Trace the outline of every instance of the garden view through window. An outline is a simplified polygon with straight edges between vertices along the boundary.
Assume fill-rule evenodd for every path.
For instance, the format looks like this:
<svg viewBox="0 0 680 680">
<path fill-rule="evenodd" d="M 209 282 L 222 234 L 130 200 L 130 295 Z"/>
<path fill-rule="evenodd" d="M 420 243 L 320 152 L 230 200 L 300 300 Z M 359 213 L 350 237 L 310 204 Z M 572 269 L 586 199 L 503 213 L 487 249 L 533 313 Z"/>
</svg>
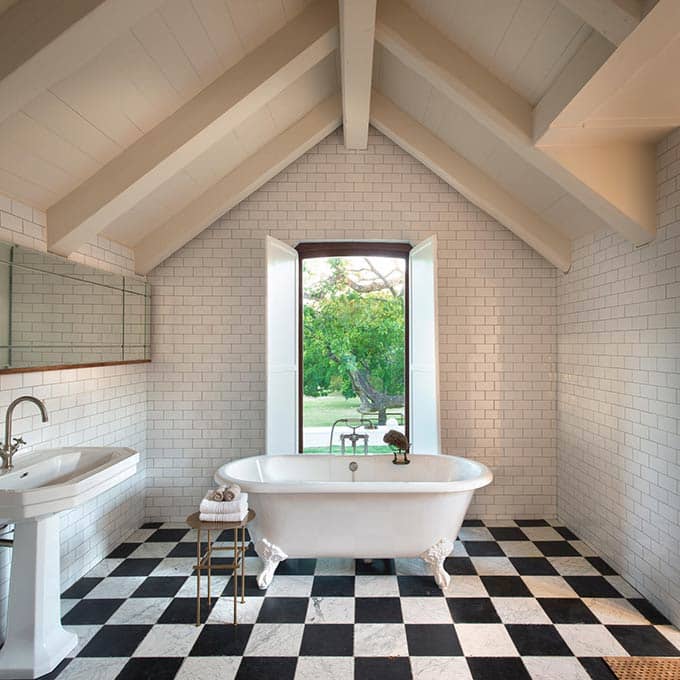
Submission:
<svg viewBox="0 0 680 680">
<path fill-rule="evenodd" d="M 408 269 L 407 250 L 375 254 L 353 254 L 350 244 L 334 249 L 342 254 L 315 256 L 320 251 L 300 252 L 301 384 L 302 400 L 300 431 L 300 450 L 304 453 L 390 453 L 390 449 L 383 441 L 384 434 L 391 428 L 407 433 L 408 410 L 407 399 L 407 319 Z"/>
</svg>

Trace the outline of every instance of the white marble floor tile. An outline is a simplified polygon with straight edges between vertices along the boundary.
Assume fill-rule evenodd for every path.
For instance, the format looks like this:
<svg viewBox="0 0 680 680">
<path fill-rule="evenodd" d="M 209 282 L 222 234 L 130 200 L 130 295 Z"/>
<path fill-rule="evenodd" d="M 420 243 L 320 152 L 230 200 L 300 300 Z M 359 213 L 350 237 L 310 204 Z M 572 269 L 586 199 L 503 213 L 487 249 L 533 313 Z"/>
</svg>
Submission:
<svg viewBox="0 0 680 680">
<path fill-rule="evenodd" d="M 485 521 L 485 524 L 489 527 L 518 527 L 517 523 L 512 519 L 494 519 Z"/>
<path fill-rule="evenodd" d="M 494 607 L 504 624 L 551 624 L 550 620 L 541 606 L 534 598 L 510 597 L 496 597 L 492 599 Z"/>
<path fill-rule="evenodd" d="M 408 656 L 408 647 L 404 624 L 382 623 L 354 624 L 354 656 L 381 657 Z"/>
<path fill-rule="evenodd" d="M 569 541 L 570 545 L 576 549 L 581 555 L 586 556 L 598 556 L 598 553 L 591 547 L 583 541 L 578 540 L 576 541 Z"/>
<path fill-rule="evenodd" d="M 76 605 L 81 601 L 78 599 L 66 599 L 62 598 L 60 601 L 60 606 L 61 618 Z"/>
<path fill-rule="evenodd" d="M 262 605 L 264 597 L 246 597 L 246 601 L 243 603 L 239 601 L 237 605 L 237 621 L 244 624 L 255 623 Z M 225 596 L 220 598 L 214 606 L 207 620 L 207 623 L 233 624 L 233 597 L 229 597 Z"/>
<path fill-rule="evenodd" d="M 140 543 L 146 541 L 151 535 L 155 533 L 156 529 L 138 529 L 125 539 L 124 543 Z"/>
<path fill-rule="evenodd" d="M 96 633 L 100 630 L 101 626 L 97 625 L 65 625 L 63 629 L 75 633 L 78 637 L 78 642 L 76 646 L 67 656 L 71 658 L 76 657 L 80 652 Z"/>
<path fill-rule="evenodd" d="M 524 576 L 523 579 L 525 583 L 534 597 L 541 598 L 570 597 L 578 597 L 577 594 L 561 576 Z"/>
<path fill-rule="evenodd" d="M 571 556 L 572 557 L 551 557 L 550 562 L 560 575 L 565 576 L 600 576 L 599 571 L 584 558 Z"/>
<path fill-rule="evenodd" d="M 245 570 L 247 575 L 258 575 L 262 571 L 263 567 L 263 562 L 259 557 L 255 556 L 250 556 L 245 558 Z"/>
<path fill-rule="evenodd" d="M 114 613 L 110 618 L 107 623 L 120 625 L 129 624 L 154 624 L 172 601 L 172 598 L 130 598 L 125 601 Z"/>
<path fill-rule="evenodd" d="M 64 670 L 59 675 L 59 680 L 114 680 L 128 661 L 129 658 L 109 657 L 107 658 L 77 658 L 72 660 Z"/>
<path fill-rule="evenodd" d="M 489 530 L 485 527 L 461 527 L 458 538 L 463 541 L 494 541 L 493 537 Z"/>
<path fill-rule="evenodd" d="M 444 597 L 404 597 L 400 599 L 404 623 L 413 624 L 452 624 L 452 617 Z"/>
<path fill-rule="evenodd" d="M 267 596 L 286 597 L 310 597 L 314 577 L 310 575 L 275 575 L 270 585 L 267 589 Z"/>
<path fill-rule="evenodd" d="M 188 576 L 192 575 L 196 560 L 195 556 L 190 558 L 166 558 L 162 560 L 155 569 L 151 572 L 150 576 Z"/>
<path fill-rule="evenodd" d="M 472 562 L 478 575 L 517 575 L 518 572 L 507 557 L 470 557 Z"/>
<path fill-rule="evenodd" d="M 258 623 L 254 625 L 245 650 L 244 656 L 257 656 L 261 657 L 278 656 L 296 657 L 299 653 L 304 628 L 304 624 L 279 624 Z"/>
<path fill-rule="evenodd" d="M 130 558 L 165 558 L 175 547 L 177 543 L 161 542 L 149 542 L 142 544 L 131 553 Z"/>
<path fill-rule="evenodd" d="M 572 657 L 524 657 L 523 661 L 532 679 L 533 680 L 591 680 L 589 675 L 577 659 Z"/>
<path fill-rule="evenodd" d="M 460 557 L 464 557 L 468 555 L 467 551 L 464 545 L 459 539 L 454 542 L 454 548 L 452 553 L 452 556 Z"/>
<path fill-rule="evenodd" d="M 411 657 L 410 661 L 414 680 L 472 680 L 472 676 L 467 663 L 463 657 Z"/>
<path fill-rule="evenodd" d="M 561 541 L 565 540 L 563 536 L 552 527 L 520 527 L 522 532 L 532 541 Z"/>
<path fill-rule="evenodd" d="M 492 656 L 499 657 L 520 656 L 516 648 L 503 624 L 456 624 L 455 627 L 464 655 L 472 657 L 479 656 L 487 657 Z"/>
<path fill-rule="evenodd" d="M 488 597 L 488 592 L 484 586 L 479 576 L 465 575 L 454 575 L 451 578 L 448 586 L 445 591 L 445 597 Z"/>
<path fill-rule="evenodd" d="M 211 586 L 210 588 L 212 597 L 217 598 L 221 596 L 229 581 L 230 576 L 221 575 L 217 576 L 213 574 L 211 580 Z M 180 598 L 189 597 L 196 597 L 196 591 L 197 585 L 195 576 L 187 579 L 175 596 Z M 204 573 L 201 577 L 201 597 L 207 597 L 208 593 L 208 583 L 207 574 Z"/>
<path fill-rule="evenodd" d="M 360 597 L 399 597 L 399 589 L 397 577 L 393 575 L 360 575 L 355 578 L 355 596 Z"/>
<path fill-rule="evenodd" d="M 355 560 L 351 558 L 321 558 L 316 560 L 315 575 L 355 575 Z"/>
<path fill-rule="evenodd" d="M 157 624 L 150 630 L 132 655 L 138 657 L 184 657 L 188 656 L 202 628 L 193 624 Z"/>
<path fill-rule="evenodd" d="M 145 580 L 143 575 L 138 577 L 110 577 L 105 579 L 92 589 L 85 597 L 85 599 L 120 598 L 125 598 L 130 597 Z"/>
<path fill-rule="evenodd" d="M 659 625 L 654 627 L 658 630 L 659 634 L 660 633 L 670 641 L 676 648 L 680 649 L 680 630 L 674 626 L 670 625 Z"/>
<path fill-rule="evenodd" d="M 624 598 L 642 598 L 643 596 L 621 576 L 616 575 L 614 576 L 606 576 L 605 578 Z"/>
<path fill-rule="evenodd" d="M 352 657 L 319 657 L 303 656 L 298 659 L 295 676 L 295 680 L 347 680 L 353 677 L 354 669 L 354 661 Z"/>
<path fill-rule="evenodd" d="M 430 571 L 428 566 L 421 558 L 396 558 L 395 563 L 396 573 L 400 575 L 429 575 Z"/>
<path fill-rule="evenodd" d="M 626 599 L 618 598 L 583 598 L 583 602 L 602 623 L 608 625 L 648 625 L 647 619 L 632 605 Z"/>
<path fill-rule="evenodd" d="M 306 618 L 306 623 L 336 624 L 349 623 L 354 623 L 355 609 L 355 602 L 354 598 L 348 597 L 310 597 Z"/>
<path fill-rule="evenodd" d="M 185 659 L 174 680 L 234 680 L 236 675 L 241 661 L 241 657 L 216 656 L 217 657 L 189 657 Z"/>
<path fill-rule="evenodd" d="M 123 562 L 123 559 L 115 558 L 105 558 L 92 568 L 86 575 L 88 577 L 106 577 L 117 567 Z"/>
<path fill-rule="evenodd" d="M 615 656 L 628 656 L 627 652 L 604 626 L 588 624 L 557 624 L 556 628 L 575 656 L 584 657 Z"/>
<path fill-rule="evenodd" d="M 499 541 L 498 543 L 507 557 L 542 557 L 543 553 L 538 548 L 535 544 L 530 541 Z"/>
</svg>

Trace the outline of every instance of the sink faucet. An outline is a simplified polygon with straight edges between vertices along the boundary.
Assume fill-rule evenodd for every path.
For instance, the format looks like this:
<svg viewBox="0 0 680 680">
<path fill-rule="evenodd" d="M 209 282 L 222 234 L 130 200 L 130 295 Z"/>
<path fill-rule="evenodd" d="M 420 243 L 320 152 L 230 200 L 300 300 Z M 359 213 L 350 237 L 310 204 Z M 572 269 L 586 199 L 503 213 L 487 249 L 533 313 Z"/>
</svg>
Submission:
<svg viewBox="0 0 680 680">
<path fill-rule="evenodd" d="M 13 401 L 7 408 L 5 420 L 5 440 L 0 451 L 0 458 L 3 462 L 0 466 L 0 470 L 8 470 L 13 468 L 13 456 L 20 447 L 26 443 L 21 437 L 12 439 L 12 418 L 14 410 L 21 402 L 30 402 L 36 405 L 40 411 L 43 423 L 48 421 L 48 414 L 44 403 L 38 398 L 31 396 L 21 396 Z"/>
</svg>

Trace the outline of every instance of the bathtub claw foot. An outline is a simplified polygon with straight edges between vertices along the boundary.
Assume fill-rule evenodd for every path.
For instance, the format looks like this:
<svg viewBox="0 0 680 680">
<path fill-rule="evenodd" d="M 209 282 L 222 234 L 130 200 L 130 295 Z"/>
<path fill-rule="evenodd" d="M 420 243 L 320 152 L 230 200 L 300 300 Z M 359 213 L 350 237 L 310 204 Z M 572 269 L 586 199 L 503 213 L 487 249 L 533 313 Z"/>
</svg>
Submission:
<svg viewBox="0 0 680 680">
<path fill-rule="evenodd" d="M 452 541 L 448 539 L 442 539 L 434 545 L 422 553 L 420 557 L 427 563 L 436 582 L 439 587 L 444 590 L 448 587 L 450 580 L 450 576 L 444 568 L 444 561 L 452 552 L 454 545 Z"/>
<path fill-rule="evenodd" d="M 287 555 L 277 546 L 272 543 L 265 538 L 262 538 L 255 543 L 255 549 L 258 555 L 264 564 L 264 568 L 257 577 L 257 584 L 260 589 L 264 590 L 270 585 L 279 562 L 286 559 Z"/>
</svg>

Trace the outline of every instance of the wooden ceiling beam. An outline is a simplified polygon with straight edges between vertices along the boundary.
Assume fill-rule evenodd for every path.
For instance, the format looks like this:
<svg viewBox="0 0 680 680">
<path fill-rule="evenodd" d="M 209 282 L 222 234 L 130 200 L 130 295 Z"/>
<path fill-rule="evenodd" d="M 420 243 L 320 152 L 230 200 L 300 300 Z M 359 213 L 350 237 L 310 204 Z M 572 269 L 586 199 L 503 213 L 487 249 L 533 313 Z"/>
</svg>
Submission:
<svg viewBox="0 0 680 680">
<path fill-rule="evenodd" d="M 452 149 L 418 122 L 402 111 L 388 98 L 374 91 L 372 96 L 371 122 L 377 129 L 418 160 L 456 190 L 507 228 L 562 271 L 567 272 L 571 264 L 571 242 L 551 224 L 546 221 L 506 191 L 493 179 Z"/>
<path fill-rule="evenodd" d="M 92 239 L 108 225 L 194 160 L 248 117 L 261 108 L 338 47 L 337 4 L 332 0 L 320 0 L 307 8 L 293 20 L 152 130 L 138 140 L 47 211 L 47 244 L 50 251 L 67 256 Z"/>
<path fill-rule="evenodd" d="M 367 145 L 372 84 L 376 5 L 376 0 L 339 0 L 340 57 L 343 119 L 343 132 L 345 147 L 349 149 L 366 149 Z"/>
<path fill-rule="evenodd" d="M 640 22 L 642 13 L 639 0 L 559 0 L 559 2 L 610 42 L 615 45 L 621 44 Z"/>
<path fill-rule="evenodd" d="M 160 6 L 164 0 L 22 0 L 9 8 L 2 16 L 0 23 L 0 122 L 17 112 L 46 89 L 75 72 L 96 55 L 109 43 L 143 17 Z"/>
<path fill-rule="evenodd" d="M 152 269 L 195 237 L 222 215 L 237 205 L 340 126 L 342 119 L 341 103 L 338 97 L 334 96 L 325 100 L 301 119 L 264 146 L 184 208 L 147 236 L 134 247 L 135 269 L 138 274 L 148 274 Z"/>
<path fill-rule="evenodd" d="M 592 173 L 579 174 L 582 164 L 574 163 L 567 167 L 557 158 L 536 147 L 533 140 L 533 115 L 531 106 L 507 86 L 415 13 L 400 0 L 381 0 L 378 6 L 376 40 L 386 49 L 468 113 L 516 153 L 555 182 L 611 227 L 636 244 L 649 242 L 656 233 L 656 203 L 647 190 L 648 182 L 640 187 L 634 201 L 621 199 L 620 191 L 606 191 L 615 185 L 608 181 L 593 184 Z M 620 171 L 613 158 L 607 171 L 615 178 Z M 630 205 L 635 205 L 635 211 L 629 212 Z"/>
</svg>

